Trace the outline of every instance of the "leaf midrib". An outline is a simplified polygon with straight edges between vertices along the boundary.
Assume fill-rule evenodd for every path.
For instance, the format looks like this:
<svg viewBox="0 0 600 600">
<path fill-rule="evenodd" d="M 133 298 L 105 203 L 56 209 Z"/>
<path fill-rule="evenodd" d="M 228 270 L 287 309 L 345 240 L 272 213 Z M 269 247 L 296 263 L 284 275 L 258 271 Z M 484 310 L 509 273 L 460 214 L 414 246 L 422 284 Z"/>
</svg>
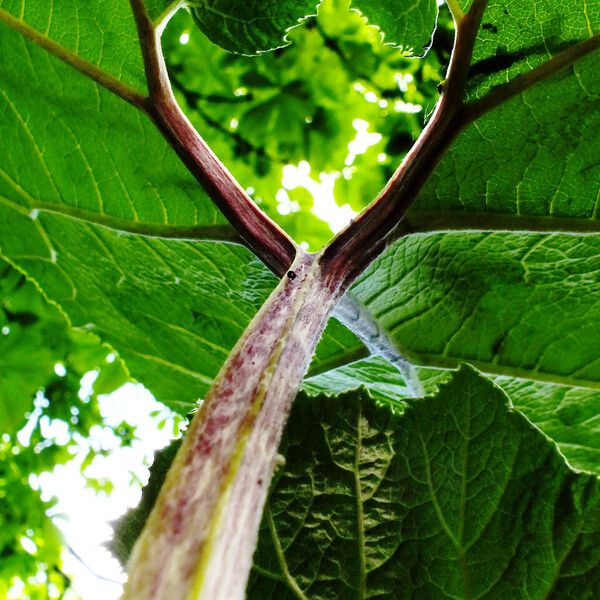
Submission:
<svg viewBox="0 0 600 600">
<path fill-rule="evenodd" d="M 357 433 L 355 451 L 355 458 L 353 472 L 355 488 L 356 502 L 357 526 L 358 557 L 359 565 L 357 593 L 357 600 L 363 600 L 366 596 L 366 574 L 365 539 L 364 516 L 364 503 L 360 478 L 360 461 L 362 453 L 362 404 L 359 400 L 357 414 Z"/>
</svg>

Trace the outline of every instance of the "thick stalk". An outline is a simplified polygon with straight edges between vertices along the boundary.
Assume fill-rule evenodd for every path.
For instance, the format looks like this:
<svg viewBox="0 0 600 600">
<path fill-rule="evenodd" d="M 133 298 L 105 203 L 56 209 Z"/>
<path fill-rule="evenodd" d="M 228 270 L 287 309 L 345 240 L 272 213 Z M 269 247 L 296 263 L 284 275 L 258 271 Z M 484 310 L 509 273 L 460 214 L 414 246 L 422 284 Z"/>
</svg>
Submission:
<svg viewBox="0 0 600 600">
<path fill-rule="evenodd" d="M 185 441 L 168 475 L 158 500 L 142 534 L 135 547 L 129 565 L 129 577 L 124 596 L 128 600 L 235 600 L 243 598 L 262 513 L 274 467 L 280 438 L 292 403 L 321 333 L 342 291 L 339 287 L 331 286 L 316 257 L 302 252 L 298 256 L 291 270 L 281 281 L 234 349 L 193 420 Z"/>
</svg>

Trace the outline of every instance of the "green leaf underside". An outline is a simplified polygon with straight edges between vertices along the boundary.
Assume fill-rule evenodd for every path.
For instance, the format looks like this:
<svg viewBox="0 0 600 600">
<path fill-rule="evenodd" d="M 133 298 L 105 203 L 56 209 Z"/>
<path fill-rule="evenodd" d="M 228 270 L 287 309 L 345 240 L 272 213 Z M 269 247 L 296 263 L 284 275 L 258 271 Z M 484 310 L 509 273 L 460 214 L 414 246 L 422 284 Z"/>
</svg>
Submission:
<svg viewBox="0 0 600 600">
<path fill-rule="evenodd" d="M 0 39 L 0 67 L 3 73 L 0 103 L 3 125 L 3 142 L 0 148 L 0 252 L 40 284 L 47 297 L 59 304 L 75 326 L 92 329 L 118 349 L 134 374 L 171 406 L 184 403 L 184 414 L 207 388 L 234 343 L 275 282 L 273 277 L 241 248 L 220 244 L 192 244 L 127 236 L 71 218 L 30 210 L 39 204 L 68 212 L 72 208 L 137 222 L 204 225 L 225 222 L 150 123 L 144 116 L 4 27 Z"/>
<path fill-rule="evenodd" d="M 223 48 L 232 52 L 251 55 L 286 45 L 285 33 L 307 16 L 315 14 L 318 0 L 251 0 L 241 3 L 234 0 L 191 0 L 187 4 L 198 26 L 209 39 Z"/>
<path fill-rule="evenodd" d="M 371 356 L 367 358 L 361 359 L 329 369 L 322 373 L 313 375 L 309 372 L 308 377 L 304 380 L 302 389 L 309 395 L 336 395 L 364 387 L 372 398 L 391 405 L 399 409 L 404 407 L 404 399 L 413 395 L 412 391 L 407 385 L 398 369 L 383 358 L 376 356 Z M 449 372 L 435 369 L 419 368 L 419 378 L 425 389 L 426 393 L 432 393 L 437 390 L 437 386 L 449 377 Z"/>
<path fill-rule="evenodd" d="M 479 97 L 492 87 L 505 82 L 539 65 L 577 41 L 584 40 L 600 31 L 600 3 L 589 0 L 578 2 L 559 2 L 555 0 L 528 0 L 519 2 L 508 0 L 490 0 L 484 15 L 474 52 L 468 92 L 471 97 Z M 469 6 L 472 2 L 460 2 Z"/>
<path fill-rule="evenodd" d="M 271 493 L 269 507 L 263 523 L 248 598 L 415 598 L 494 599 L 593 599 L 600 593 L 599 545 L 600 527 L 600 487 L 596 477 L 571 472 L 554 446 L 522 416 L 510 410 L 503 392 L 466 367 L 432 399 L 412 401 L 401 417 L 377 406 L 361 392 L 335 398 L 300 399 L 293 411 L 284 444 L 286 461 Z"/>
<path fill-rule="evenodd" d="M 250 55 L 280 47 L 289 43 L 287 32 L 305 18 L 315 14 L 319 2 L 315 0 L 252 1 L 241 3 L 230 0 L 191 0 L 187 4 L 197 24 L 209 39 L 228 51 Z M 386 43 L 404 48 L 408 54 L 421 55 L 429 46 L 437 15 L 437 5 L 435 0 L 418 0 L 412 3 L 407 0 L 380 1 L 352 0 L 352 7 L 360 10 L 370 23 L 380 29 Z"/>
<path fill-rule="evenodd" d="M 600 358 L 597 353 L 600 336 L 600 236 L 588 236 L 492 233 L 449 233 L 414 236 L 397 242 L 360 277 L 353 290 L 405 353 L 420 365 L 453 367 L 460 361 L 467 361 L 487 372 L 600 390 Z"/>
<path fill-rule="evenodd" d="M 558 444 L 562 453 L 573 467 L 600 475 L 600 393 L 585 389 L 536 383 L 503 377 L 498 377 L 496 381 L 504 390 L 510 398 L 512 404 Z"/>
<path fill-rule="evenodd" d="M 129 2 L 108 2 L 104 0 L 62 0 L 58 2 L 24 2 L 20 0 L 0 0 L 0 8 L 4 9 L 45 36 L 57 42 L 77 55 L 98 66 L 115 77 L 141 91 L 146 89 L 143 64 Z M 40 82 L 50 75 L 44 67 L 49 63 L 28 63 L 26 50 L 20 43 L 15 45 L 13 34 L 9 34 L 5 26 L 1 25 L 2 44 L 13 41 L 12 54 L 21 59 L 17 64 L 27 72 L 30 67 L 36 66 L 36 76 L 27 80 L 28 85 L 24 87 L 23 92 L 31 91 L 30 84 Z M 56 95 L 69 97 L 69 86 L 57 89 Z M 8 59 L 2 57 L 3 83 L 5 78 L 4 69 L 9 68 Z M 91 107 L 81 104 L 76 109 L 85 111 Z"/>
<path fill-rule="evenodd" d="M 551 79 L 531 89 L 473 124 L 458 138 L 431 177 L 413 209 L 438 212 L 440 217 L 445 213 L 468 213 L 484 213 L 481 222 L 482 229 L 489 213 L 492 226 L 494 213 L 519 217 L 536 216 L 592 220 L 597 222 L 600 212 L 599 182 L 600 172 L 600 141 L 595 133 L 600 126 L 598 55 L 597 51 Z M 519 143 L 515 144 L 514 134 L 519 131 Z M 513 228 L 518 229 L 520 223 L 515 219 Z"/>
<path fill-rule="evenodd" d="M 435 27 L 438 9 L 436 0 L 352 0 L 352 7 L 360 10 L 370 23 L 380 29 L 385 43 L 399 46 L 409 54 L 415 56 L 422 56 L 429 47 Z"/>
<path fill-rule="evenodd" d="M 0 91 L 0 110 L 3 126 L 2 162 L 0 166 L 0 202 L 9 209 L 15 204 L 25 210 L 34 208 L 39 204 L 67 211 L 74 208 L 110 218 L 114 217 L 138 223 L 209 225 L 225 222 L 207 197 L 167 145 L 148 118 L 20 36 L 3 25 L 0 46 L 0 61 L 2 72 L 2 87 Z"/>
<path fill-rule="evenodd" d="M 0 101 L 4 135 L 0 151 L 0 253 L 38 283 L 47 297 L 58 304 L 76 327 L 91 329 L 116 348 L 127 362 L 133 376 L 141 380 L 158 398 L 185 414 L 207 389 L 238 337 L 275 284 L 275 278 L 243 248 L 219 243 L 190 243 L 126 235 L 67 216 L 84 213 L 92 219 L 100 217 L 110 224 L 112 218 L 139 223 L 177 225 L 212 225 L 226 222 L 145 117 L 1 24 L 0 67 L 2 74 Z M 348 346 L 360 347 L 354 336 L 337 325 L 317 354 L 337 365 L 337 354 L 346 355 Z M 60 210 L 67 215 L 49 214 L 46 210 Z M 85 18 L 79 25 L 84 32 Z"/>
<path fill-rule="evenodd" d="M 459 137 L 430 178 L 413 209 L 416 217 L 420 211 L 434 212 L 443 225 L 444 215 L 457 215 L 454 219 L 459 225 L 461 217 L 469 218 L 469 213 L 481 215 L 481 229 L 493 227 L 495 214 L 515 216 L 509 225 L 519 230 L 519 217 L 549 217 L 547 228 L 552 229 L 554 219 L 572 219 L 572 229 L 577 230 L 579 220 L 591 221 L 599 231 L 600 203 L 600 139 L 596 133 L 600 128 L 600 72 L 597 66 L 600 53 L 596 52 L 496 109 L 469 127 Z M 524 219 L 522 228 L 528 228 Z M 515 136 L 518 131 L 518 144 Z"/>
<path fill-rule="evenodd" d="M 133 376 L 141 379 L 158 397 L 186 412 L 197 397 L 203 394 L 238 336 L 274 284 L 274 279 L 244 251 L 220 244 L 192 244 L 120 236 L 99 227 L 41 212 L 34 221 L 27 215 L 36 203 L 152 223 L 198 225 L 219 223 L 223 220 L 149 123 L 132 109 L 7 29 L 0 40 L 3 87 L 0 97 L 6 142 L 0 180 L 1 252 L 38 282 L 48 297 L 60 304 L 77 327 L 93 327 L 127 359 Z M 527 315 L 522 299 L 539 300 L 538 322 L 528 322 L 524 336 L 538 330 L 543 342 L 561 339 L 575 340 L 577 334 L 546 327 L 543 316 L 556 313 L 559 282 L 532 287 L 525 268 L 515 264 L 529 249 L 541 269 L 542 249 L 555 245 L 550 254 L 562 269 L 561 252 L 569 248 L 570 286 L 583 279 L 577 290 L 563 288 L 564 300 L 558 305 L 570 324 L 576 323 L 582 302 L 593 310 L 595 257 L 593 239 L 556 238 L 540 241 L 535 235 L 505 242 L 490 236 L 489 252 L 472 254 L 482 268 L 492 263 L 512 268 L 483 274 L 477 280 L 469 276 L 452 257 L 454 245 L 462 255 L 477 238 L 441 237 L 403 242 L 407 256 L 393 265 L 394 280 L 402 279 L 402 267 L 425 251 L 429 257 L 414 276 L 419 282 L 410 302 L 399 310 L 405 299 L 401 294 L 392 302 L 395 290 L 381 291 L 385 270 L 358 287 L 371 299 L 373 286 L 387 301 L 373 304 L 374 313 L 392 330 L 401 329 L 398 339 L 418 360 L 444 366 L 465 358 L 494 373 L 498 366 L 508 373 L 590 385 L 598 383 L 598 363 L 589 363 L 593 335 L 582 349 L 574 340 L 565 352 L 566 364 L 536 364 L 537 356 L 509 356 L 501 337 L 522 348 L 524 338 L 509 329 Z M 358 342 L 338 329 L 319 347 L 319 358 L 333 366 L 362 351 Z M 507 289 L 520 293 L 510 306 L 510 317 L 491 326 L 483 319 L 490 301 L 499 302 Z M 463 318 L 480 334 L 469 335 L 471 348 L 464 346 L 459 329 Z M 452 266 L 444 277 L 435 255 Z M 432 276 L 434 293 L 427 298 L 423 294 Z M 466 302 L 452 294 L 467 287 Z M 509 272 L 518 277 L 508 283 Z M 444 294 L 450 301 L 441 305 Z"/>
<path fill-rule="evenodd" d="M 576 387 L 542 383 L 501 376 L 492 379 L 508 396 L 512 405 L 557 444 L 562 454 L 574 469 L 600 474 L 600 392 Z M 331 397 L 363 389 L 376 401 L 398 411 L 403 411 L 411 395 L 401 375 L 397 369 L 379 357 L 371 357 L 306 379 L 302 389 L 311 396 L 322 394 Z M 440 385 L 452 378 L 452 372 L 425 368 L 417 368 L 418 376 L 428 395 L 436 393 Z"/>
</svg>

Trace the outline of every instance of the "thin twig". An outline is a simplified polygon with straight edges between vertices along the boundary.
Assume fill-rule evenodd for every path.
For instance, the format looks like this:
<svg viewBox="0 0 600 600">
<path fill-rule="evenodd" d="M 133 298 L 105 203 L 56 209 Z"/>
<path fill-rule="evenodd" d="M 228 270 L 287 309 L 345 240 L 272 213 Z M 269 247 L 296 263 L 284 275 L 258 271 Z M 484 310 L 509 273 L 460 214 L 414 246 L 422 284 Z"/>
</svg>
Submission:
<svg viewBox="0 0 600 600">
<path fill-rule="evenodd" d="M 134 89 L 95 65 L 87 61 L 76 54 L 15 17 L 4 9 L 0 8 L 0 22 L 2 22 L 70 66 L 135 107 L 145 111 L 147 98 Z"/>
<path fill-rule="evenodd" d="M 514 78 L 509 82 L 494 88 L 481 99 L 469 103 L 464 107 L 465 123 L 470 123 L 501 104 L 522 93 L 542 80 L 546 79 L 571 65 L 580 59 L 600 48 L 600 33 L 573 45 L 551 59 L 532 70 Z"/>
<path fill-rule="evenodd" d="M 296 255 L 298 248 L 291 238 L 259 208 L 216 156 L 182 112 L 173 95 L 160 45 L 158 32 L 149 18 L 142 0 L 130 0 L 137 27 L 150 95 L 150 108 L 148 113 L 166 140 L 253 252 L 278 274 L 284 274 Z"/>
</svg>

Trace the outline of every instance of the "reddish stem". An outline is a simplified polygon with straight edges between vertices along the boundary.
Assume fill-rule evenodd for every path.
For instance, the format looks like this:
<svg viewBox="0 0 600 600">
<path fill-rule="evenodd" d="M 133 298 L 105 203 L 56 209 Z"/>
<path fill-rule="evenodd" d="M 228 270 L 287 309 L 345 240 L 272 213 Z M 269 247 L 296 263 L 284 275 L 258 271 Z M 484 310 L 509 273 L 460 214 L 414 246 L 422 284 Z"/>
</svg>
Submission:
<svg viewBox="0 0 600 600">
<path fill-rule="evenodd" d="M 219 374 L 201 408 L 192 421 L 190 429 L 164 484 L 157 502 L 135 547 L 128 567 L 129 577 L 124 596 L 124 600 L 182 600 L 188 598 L 207 600 L 231 600 L 243 597 L 267 492 L 273 473 L 279 441 L 292 403 L 321 333 L 341 293 L 340 289 L 329 289 L 315 256 L 301 251 L 288 276 L 283 278 L 236 346 Z"/>
<path fill-rule="evenodd" d="M 372 204 L 353 222 L 344 229 L 324 248 L 322 260 L 334 277 L 348 285 L 401 233 L 398 226 L 436 165 L 467 121 L 463 109 L 463 96 L 475 40 L 487 0 L 475 0 L 470 11 L 456 24 L 457 29 L 452 57 L 440 100 L 432 117 L 415 144 L 386 186 Z"/>
<path fill-rule="evenodd" d="M 150 96 L 145 105 L 145 109 L 167 141 L 228 220 L 251 250 L 277 273 L 282 275 L 294 260 L 298 248 L 291 238 L 257 206 L 198 133 L 181 110 L 172 92 L 159 41 L 160 32 L 156 30 L 146 11 L 143 0 L 130 0 L 137 26 Z"/>
</svg>

